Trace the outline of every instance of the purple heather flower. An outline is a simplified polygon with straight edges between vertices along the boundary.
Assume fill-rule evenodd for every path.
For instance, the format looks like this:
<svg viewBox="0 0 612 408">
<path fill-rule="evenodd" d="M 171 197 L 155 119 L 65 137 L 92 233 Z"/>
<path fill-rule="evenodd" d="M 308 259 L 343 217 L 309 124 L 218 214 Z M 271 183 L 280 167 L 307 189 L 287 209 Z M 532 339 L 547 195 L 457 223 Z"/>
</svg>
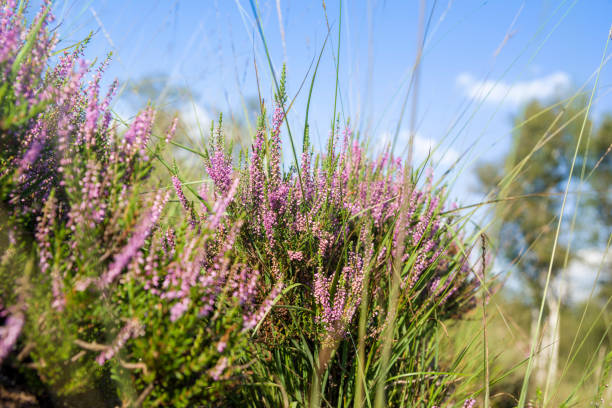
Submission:
<svg viewBox="0 0 612 408">
<path fill-rule="evenodd" d="M 304 151 L 301 156 L 301 173 L 302 183 L 304 191 L 304 197 L 302 197 L 302 191 L 300 188 L 298 192 L 300 202 L 303 203 L 312 199 L 314 192 L 314 185 L 312 176 L 311 171 L 311 153 L 308 151 Z"/>
<path fill-rule="evenodd" d="M 448 300 L 458 289 L 458 287 L 457 286 L 453 286 L 448 292 L 445 297 L 441 300 L 440 305 L 445 305 Z"/>
<path fill-rule="evenodd" d="M 238 188 L 239 184 L 239 179 L 236 178 L 231 185 L 225 196 L 218 199 L 215 202 L 212 209 L 212 213 L 209 219 L 208 226 L 211 230 L 217 228 L 222 218 L 225 214 L 227 208 L 234 198 Z"/>
<path fill-rule="evenodd" d="M 287 251 L 288 255 L 290 260 L 295 261 L 302 261 L 304 258 L 303 253 L 300 251 Z"/>
<path fill-rule="evenodd" d="M 247 267 L 243 267 L 238 274 L 233 284 L 234 288 L 235 288 L 234 295 L 239 301 L 240 305 L 244 305 L 250 302 L 254 299 L 257 292 L 257 287 L 259 280 L 259 271 L 253 270 Z"/>
<path fill-rule="evenodd" d="M 180 180 L 177 176 L 172 176 L 172 182 L 176 193 L 178 197 L 181 204 L 186 211 L 190 212 L 190 206 L 188 201 L 182 189 L 182 184 Z"/>
<path fill-rule="evenodd" d="M 146 239 L 152 231 L 160 217 L 163 209 L 168 198 L 168 194 L 164 194 L 158 193 L 155 198 L 154 203 L 147 214 L 138 226 L 126 245 L 115 257 L 108 270 L 101 278 L 100 285 L 104 287 L 111 283 L 121 272 L 128 263 L 144 245 Z"/>
<path fill-rule="evenodd" d="M 321 307 L 321 313 L 319 320 L 325 327 L 328 332 L 333 335 L 343 335 L 345 330 L 345 326 L 350 323 L 358 306 L 361 302 L 364 271 L 362 258 L 354 253 L 349 253 L 349 264 L 343 268 L 335 292 L 332 306 L 330 300 L 330 294 L 333 277 L 325 277 L 320 268 L 315 275 L 313 293 L 316 303 Z"/>
<path fill-rule="evenodd" d="M 52 232 L 55 222 L 57 208 L 57 204 L 54 196 L 46 200 L 42 215 L 37 220 L 38 224 L 36 230 L 36 238 L 39 250 L 39 264 L 42 273 L 48 272 L 50 266 L 49 263 L 53 256 L 51 249 Z M 62 292 L 63 288 L 63 279 L 58 269 L 54 267 L 51 273 L 53 301 L 52 306 L 58 310 L 63 310 L 66 301 Z"/>
<path fill-rule="evenodd" d="M 280 294 L 283 288 L 283 284 L 281 280 L 274 287 L 256 312 L 249 315 L 244 315 L 243 330 L 249 330 L 254 328 L 267 314 L 271 309 L 273 305 L 274 301 Z"/>
<path fill-rule="evenodd" d="M 217 363 L 214 368 L 210 370 L 210 376 L 216 381 L 220 380 L 223 373 L 227 367 L 228 363 L 228 358 L 226 357 L 221 357 L 217 362 Z"/>
<path fill-rule="evenodd" d="M 46 273 L 49 267 L 49 261 L 52 257 L 51 250 L 51 237 L 52 229 L 54 224 L 56 208 L 56 203 L 54 198 L 50 198 L 46 201 L 42 216 L 38 217 L 37 221 L 38 223 L 36 233 L 36 237 L 39 249 L 39 265 L 42 273 Z"/>
<path fill-rule="evenodd" d="M 218 353 L 222 353 L 225 349 L 227 345 L 227 342 L 220 340 L 217 344 L 216 348 Z"/>
<path fill-rule="evenodd" d="M 172 228 L 168 228 L 165 233 L 163 238 L 162 239 L 162 246 L 167 255 L 172 256 L 170 255 L 174 255 L 176 247 L 175 238 L 175 233 L 173 229 Z"/>
<path fill-rule="evenodd" d="M 91 146 L 93 142 L 94 133 L 97 127 L 97 123 L 100 115 L 100 109 L 98 105 L 98 101 L 100 74 L 99 72 L 89 85 L 87 93 L 88 104 L 85 113 L 85 117 L 79 137 L 82 140 L 77 140 L 77 142 L 84 142 L 89 146 Z"/>
<path fill-rule="evenodd" d="M 129 339 L 142 335 L 143 331 L 143 325 L 136 319 L 132 319 L 122 328 L 115 339 L 111 345 L 96 358 L 96 362 L 100 365 L 102 365 L 108 360 L 114 357 L 117 353 L 125 344 Z"/>
<path fill-rule="evenodd" d="M 38 157 L 43 147 L 43 143 L 42 143 L 41 139 L 45 139 L 43 135 L 40 137 L 34 140 L 21 161 L 20 167 L 18 171 L 19 176 L 26 172 L 30 168 L 31 168 Z"/>
<path fill-rule="evenodd" d="M 16 53 L 21 41 L 20 36 L 23 26 L 23 19 L 16 16 L 15 9 L 16 7 L 15 0 L 7 0 L 4 5 L 0 10 L 0 63 L 4 63 L 6 61 L 12 62 L 12 59 Z"/>
<path fill-rule="evenodd" d="M 435 294 L 437 291 L 438 286 L 440 282 L 440 277 L 435 277 L 433 281 L 431 283 L 429 287 L 429 293 L 431 294 Z"/>
<path fill-rule="evenodd" d="M 148 158 L 146 150 L 146 145 L 148 141 L 154 119 L 155 113 L 152 108 L 147 108 L 136 116 L 132 124 L 124 136 L 124 141 L 127 149 L 127 153 L 133 154 L 135 152 L 139 152 L 141 157 L 146 160 Z"/>
<path fill-rule="evenodd" d="M 23 313 L 19 312 L 11 314 L 6 318 L 4 326 L 0 326 L 0 364 L 10 352 L 15 344 L 22 330 L 25 320 Z"/>
<path fill-rule="evenodd" d="M 276 224 L 276 212 L 271 209 L 265 209 L 263 212 L 263 224 L 264 228 L 270 247 L 273 247 L 275 243 L 274 232 L 274 228 Z"/>
<path fill-rule="evenodd" d="M 188 310 L 190 303 L 190 299 L 188 298 L 183 298 L 183 299 L 173 305 L 170 310 L 170 320 L 173 322 L 177 320 Z"/>
<path fill-rule="evenodd" d="M 264 195 L 265 177 L 262 170 L 263 165 L 264 143 L 264 134 L 263 130 L 259 130 L 255 136 L 255 140 L 252 146 L 252 155 L 249 170 L 250 180 L 251 198 L 253 207 L 258 208 L 264 201 Z"/>
<path fill-rule="evenodd" d="M 214 195 L 209 191 L 209 187 L 205 181 L 204 183 L 202 183 L 198 192 L 198 193 L 202 199 L 201 207 L 201 211 L 205 214 L 208 210 L 208 209 L 204 202 L 209 202 L 213 200 L 214 200 Z"/>
<path fill-rule="evenodd" d="M 280 215 L 286 211 L 287 205 L 287 197 L 291 187 L 285 183 L 279 183 L 276 188 L 272 188 L 269 192 L 269 205 L 272 210 L 276 213 Z"/>
<path fill-rule="evenodd" d="M 427 213 L 420 219 L 415 228 L 412 237 L 412 241 L 413 245 L 417 245 L 424 237 L 425 232 L 432 221 L 432 217 L 437 207 L 438 207 L 439 199 L 440 198 L 433 196 L 430 201 Z"/>
<path fill-rule="evenodd" d="M 187 199 L 183 191 L 181 182 L 177 176 L 172 176 L 172 181 L 175 191 L 184 210 L 188 212 L 189 218 L 189 223 L 192 229 L 196 229 L 196 228 L 199 223 L 199 221 L 193 208 L 192 209 L 190 203 Z"/>
<path fill-rule="evenodd" d="M 230 187 L 232 182 L 232 173 L 233 171 L 231 159 L 227 157 L 221 146 L 218 146 L 212 153 L 207 171 L 216 186 L 222 193 L 226 193 Z"/>
<path fill-rule="evenodd" d="M 472 398 L 468 398 L 467 401 L 466 399 L 463 405 L 463 408 L 472 408 L 475 406 L 476 400 Z"/>
<path fill-rule="evenodd" d="M 173 120 L 171 125 L 167 133 L 166 132 L 165 142 L 168 143 L 171 141 L 175 134 L 178 122 L 178 117 L 175 117 Z"/>
<path fill-rule="evenodd" d="M 284 117 L 284 113 L 282 107 L 277 103 L 274 110 L 271 127 L 270 148 L 270 166 L 271 182 L 274 187 L 277 187 L 280 182 L 281 172 L 280 166 L 281 160 L 281 149 L 280 130 Z"/>
<path fill-rule="evenodd" d="M 116 91 L 118 85 L 118 81 L 114 80 L 109 89 L 105 97 L 100 105 L 100 111 L 104 114 L 101 127 L 102 131 L 107 131 L 112 118 L 111 110 L 109 109 L 110 103 Z"/>
</svg>

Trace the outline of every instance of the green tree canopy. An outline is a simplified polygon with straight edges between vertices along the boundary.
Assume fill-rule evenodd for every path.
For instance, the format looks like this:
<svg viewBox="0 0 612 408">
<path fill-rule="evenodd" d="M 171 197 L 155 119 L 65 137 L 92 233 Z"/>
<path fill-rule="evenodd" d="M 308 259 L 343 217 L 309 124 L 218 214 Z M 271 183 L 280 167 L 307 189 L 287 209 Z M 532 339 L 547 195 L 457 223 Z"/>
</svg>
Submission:
<svg viewBox="0 0 612 408">
<path fill-rule="evenodd" d="M 509 261 L 514 262 L 533 298 L 539 297 L 550 261 L 558 218 L 563 200 L 566 183 L 569 176 L 585 113 L 584 104 L 544 106 L 541 102 L 533 101 L 526 106 L 516 118 L 511 151 L 499 162 L 488 162 L 478 165 L 477 172 L 480 188 L 484 191 L 490 192 L 503 201 L 495 207 L 495 215 L 499 223 L 499 244 L 503 255 Z M 609 187 L 612 180 L 612 161 L 609 156 L 612 143 L 612 115 L 607 115 L 595 126 L 591 119 L 587 119 L 573 171 L 570 192 L 567 197 L 565 218 L 553 264 L 553 274 L 558 273 L 564 265 L 570 244 L 569 234 L 575 210 L 577 211 L 571 244 L 572 251 L 581 247 L 605 245 L 612 225 L 612 193 Z"/>
</svg>

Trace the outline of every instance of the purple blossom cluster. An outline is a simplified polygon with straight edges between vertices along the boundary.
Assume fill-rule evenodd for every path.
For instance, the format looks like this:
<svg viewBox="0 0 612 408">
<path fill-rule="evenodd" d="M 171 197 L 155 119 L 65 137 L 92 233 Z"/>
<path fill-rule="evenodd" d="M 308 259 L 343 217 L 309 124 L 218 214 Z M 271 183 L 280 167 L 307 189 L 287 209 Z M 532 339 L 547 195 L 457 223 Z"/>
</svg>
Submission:
<svg viewBox="0 0 612 408">
<path fill-rule="evenodd" d="M 120 349 L 124 346 L 129 339 L 143 334 L 143 326 L 138 320 L 134 319 L 126 323 L 117 335 L 111 345 L 96 358 L 96 362 L 100 365 L 103 365 L 106 361 L 110 359 L 118 353 Z"/>
<path fill-rule="evenodd" d="M 126 301 L 134 289 L 146 301 L 163 303 L 163 324 L 181 328 L 187 314 L 208 326 L 206 343 L 216 357 L 199 369 L 218 379 L 230 372 L 234 351 L 228 346 L 238 337 L 242 338 L 268 314 L 283 285 L 267 291 L 261 287 L 259 269 L 243 264 L 236 255 L 235 245 L 241 226 L 239 222 L 227 222 L 227 211 L 237 195 L 239 184 L 219 131 L 207 168 L 215 184 L 215 192 L 202 194 L 209 202 L 197 210 L 187 197 L 178 176 L 172 177 L 172 183 L 191 228 L 164 227 L 164 213 L 171 194 L 162 190 L 149 195 L 142 190 L 159 147 L 150 142 L 156 112 L 149 106 L 136 116 L 125 132 L 120 133 L 111 113 L 111 101 L 117 87 L 116 80 L 102 96 L 100 85 L 106 62 L 92 72 L 90 64 L 82 59 L 82 47 L 78 46 L 60 56 L 55 66 L 47 67 L 56 40 L 46 27 L 52 19 L 47 2 L 28 28 L 14 1 L 4 1 L 0 7 L 0 76 L 8 88 L 2 90 L 23 113 L 19 118 L 9 116 L 0 118 L 0 153 L 2 160 L 0 171 L 1 204 L 7 207 L 15 226 L 24 226 L 35 239 L 40 276 L 34 281 L 46 287 L 50 298 L 33 299 L 37 306 L 9 313 L 3 309 L 0 330 L 0 361 L 12 350 L 27 318 L 38 313 L 52 314 L 54 319 L 84 319 L 74 322 L 81 327 L 106 327 L 116 334 L 106 347 L 106 335 L 80 330 L 58 340 L 70 342 L 66 351 L 76 347 L 71 340 L 76 338 L 91 351 L 103 349 L 92 361 L 100 365 L 117 358 L 120 351 L 123 357 L 130 358 L 133 349 L 127 345 L 151 334 L 149 309 L 144 311 Z M 99 310 L 106 308 L 128 323 L 115 330 Z M 177 127 L 175 119 L 166 134 L 166 143 L 172 139 Z M 28 53 L 23 53 L 27 37 L 36 36 Z M 238 326 L 231 337 L 226 330 L 224 325 Z"/>
<path fill-rule="evenodd" d="M 233 177 L 233 167 L 231 159 L 226 153 L 225 150 L 224 139 L 221 127 L 215 133 L 212 144 L 212 147 L 206 168 L 206 170 L 221 194 L 225 194 L 231 186 Z"/>
<path fill-rule="evenodd" d="M 370 285 L 381 287 L 380 279 L 389 279 L 391 266 L 389 255 L 399 254 L 402 263 L 401 286 L 407 297 L 420 296 L 443 306 L 475 289 L 474 282 L 469 279 L 469 267 L 465 261 L 462 267 L 457 266 L 462 257 L 453 245 L 453 234 L 447 219 L 443 216 L 445 189 L 433 190 L 433 171 L 428 170 L 422 187 L 416 180 L 406 179 L 402 161 L 385 150 L 373 160 L 369 158 L 359 141 L 348 128 L 335 134 L 342 142 L 330 141 L 330 149 L 316 160 L 317 165 L 312 166 L 312 154 L 306 147 L 301 157 L 300 172 L 281 173 L 281 147 L 280 127 L 284 118 L 281 107 L 276 105 L 268 133 L 263 125 L 254 136 L 250 160 L 240 172 L 240 193 L 243 203 L 237 211 L 246 210 L 249 215 L 243 227 L 248 243 L 257 238 L 269 258 L 273 278 L 288 281 L 298 280 L 310 286 L 317 311 L 317 320 L 327 332 L 340 333 L 350 326 L 356 308 L 361 302 L 363 277 L 367 263 L 378 281 Z M 227 182 L 209 165 L 208 174 L 218 191 L 226 191 Z M 347 219 L 366 219 L 372 221 L 357 231 Z M 389 228 L 393 229 L 391 247 L 383 244 L 382 239 Z M 347 256 L 338 252 L 345 246 L 360 248 Z M 305 253 L 305 246 L 312 249 Z M 217 145 L 217 153 L 223 152 Z"/>
<path fill-rule="evenodd" d="M 327 332 L 333 335 L 342 335 L 346 334 L 346 328 L 351 322 L 357 308 L 361 302 L 363 286 L 364 270 L 364 263 L 359 254 L 351 253 L 349 256 L 349 263 L 343 268 L 338 282 L 335 288 L 333 299 L 330 299 L 332 291 L 332 277 L 326 277 L 321 268 L 315 275 L 313 292 L 314 298 L 321 310 L 321 314 L 318 319 L 325 327 Z"/>
<path fill-rule="evenodd" d="M 56 67 L 46 68 L 56 40 L 46 28 L 52 18 L 49 12 L 50 4 L 45 1 L 30 27 L 26 27 L 24 14 L 16 12 L 15 1 L 3 2 L 0 17 L 0 75 L 4 83 L 12 83 L 12 88 L 7 93 L 12 94 L 23 113 L 13 118 L 4 118 L 0 148 L 10 160 L 2 170 L 2 178 L 11 184 L 9 201 L 14 211 L 31 220 L 39 216 L 48 197 L 55 190 L 60 201 L 80 199 L 79 205 L 65 205 L 59 201 L 60 217 L 68 216 L 70 228 L 75 232 L 86 224 L 90 228 L 108 218 L 107 201 L 116 183 L 129 183 L 142 176 L 140 169 L 148 159 L 147 146 L 155 112 L 149 107 L 139 114 L 124 135 L 118 135 L 111 121 L 110 103 L 117 84 L 113 83 L 103 99 L 100 95 L 100 80 L 107 62 L 102 63 L 92 74 L 88 63 L 82 59 L 82 45 L 62 54 Z M 29 54 L 21 52 L 34 35 Z M 91 78 L 86 86 L 81 85 L 90 73 Z"/>
<path fill-rule="evenodd" d="M 2 309 L 0 312 L 0 317 L 6 318 L 5 319 L 4 325 L 0 326 L 0 364 L 11 351 L 16 343 L 25 322 L 25 317 L 22 312 L 9 313 L 7 310 Z"/>
<path fill-rule="evenodd" d="M 171 229 L 160 235 L 159 239 L 153 240 L 136 278 L 149 293 L 170 304 L 170 319 L 173 323 L 178 320 L 193 307 L 201 318 L 210 317 L 221 311 L 223 296 L 236 301 L 243 314 L 244 330 L 252 328 L 265 314 L 260 313 L 266 308 L 265 300 L 259 307 L 256 302 L 256 296 L 262 292 L 258 287 L 260 275 L 258 271 L 232 259 L 232 252 L 236 242 L 237 235 L 241 227 L 240 222 L 229 226 L 225 221 L 227 217 L 226 209 L 233 201 L 237 191 L 237 180 L 231 182 L 229 189 L 224 195 L 220 195 L 212 205 L 211 210 L 196 215 L 206 230 L 191 230 L 179 239 Z M 182 204 L 188 215 L 189 223 L 191 223 L 193 207 L 180 188 L 180 183 L 175 176 L 174 182 Z"/>
<path fill-rule="evenodd" d="M 55 44 L 57 40 L 55 36 L 50 34 L 46 27 L 52 21 L 52 17 L 48 15 L 48 2 L 43 3 L 39 12 L 34 18 L 32 27 L 40 26 L 39 30 L 27 30 L 23 14 L 19 14 L 14 0 L 4 1 L 0 11 L 0 77 L 3 83 L 7 81 L 13 82 L 14 91 L 20 105 L 27 107 L 32 107 L 45 101 L 52 93 L 51 89 L 42 84 L 41 78 L 46 67 L 49 51 Z M 35 37 L 32 41 L 32 47 L 26 63 L 18 60 L 19 52 L 26 37 L 26 33 Z"/>
<path fill-rule="evenodd" d="M 272 290 L 256 311 L 247 315 L 244 315 L 244 321 L 243 330 L 248 330 L 254 328 L 259 322 L 263 320 L 270 311 L 275 302 L 277 297 L 280 295 L 284 285 L 282 282 L 278 282 L 273 288 Z"/>
<path fill-rule="evenodd" d="M 272 119 L 270 141 L 270 164 L 269 168 L 270 174 L 270 178 L 273 189 L 280 187 L 281 169 L 281 137 L 280 139 L 281 128 L 284 118 L 284 113 L 282 107 L 277 103 L 274 110 Z"/>
<path fill-rule="evenodd" d="M 104 287 L 110 284 L 122 271 L 126 267 L 130 261 L 144 245 L 145 241 L 149 236 L 159 220 L 166 202 L 168 195 L 159 193 L 154 200 L 154 204 L 144 218 L 136 228 L 127 245 L 120 250 L 115 256 L 113 261 L 104 275 L 100 278 L 100 286 Z"/>
<path fill-rule="evenodd" d="M 210 370 L 210 375 L 215 381 L 219 381 L 221 378 L 228 365 L 228 361 L 227 357 L 222 357 L 221 360 L 220 358 L 214 368 Z"/>
<path fill-rule="evenodd" d="M 465 402 L 464 401 L 463 408 L 474 408 L 475 404 L 476 404 L 476 400 L 473 398 L 468 398 Z"/>
<path fill-rule="evenodd" d="M 190 207 L 187 199 L 182 189 L 182 184 L 180 180 L 177 176 L 172 176 L 172 182 L 176 193 L 180 203 L 182 206 L 186 211 L 190 211 Z"/>
<path fill-rule="evenodd" d="M 469 398 L 465 400 L 463 406 L 462 404 L 462 408 L 474 408 L 476 403 L 476 400 L 473 398 Z M 435 405 L 431 408 L 441 408 L 437 405 Z"/>
</svg>

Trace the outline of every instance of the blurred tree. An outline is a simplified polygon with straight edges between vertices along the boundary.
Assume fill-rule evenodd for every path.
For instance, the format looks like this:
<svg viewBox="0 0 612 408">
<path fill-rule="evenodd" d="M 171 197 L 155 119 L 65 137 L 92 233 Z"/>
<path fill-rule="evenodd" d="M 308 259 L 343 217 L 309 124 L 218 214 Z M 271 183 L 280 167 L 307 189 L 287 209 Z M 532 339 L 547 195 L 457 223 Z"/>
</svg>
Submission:
<svg viewBox="0 0 612 408">
<path fill-rule="evenodd" d="M 193 139 L 194 134 L 193 129 L 189 129 L 191 124 L 189 118 L 185 118 L 190 112 L 190 106 L 196 104 L 197 96 L 191 89 L 171 82 L 166 74 L 149 75 L 136 80 L 128 81 L 119 97 L 132 108 L 136 109 L 149 103 L 153 104 L 156 110 L 156 115 L 153 134 L 162 136 L 167 130 L 176 116 L 180 119 L 177 127 L 176 138 L 182 142 L 196 143 Z M 202 117 L 204 123 L 200 123 L 205 131 L 210 124 Z M 197 106 L 194 112 L 198 112 Z"/>
<path fill-rule="evenodd" d="M 551 258 L 557 224 L 566 184 L 584 118 L 583 103 L 564 107 L 560 104 L 547 108 L 537 101 L 528 104 L 516 118 L 511 151 L 501 161 L 482 163 L 477 168 L 479 188 L 502 200 L 495 208 L 494 216 L 498 226 L 500 253 L 517 268 L 525 293 L 525 301 L 532 306 L 532 333 L 536 330 L 540 304 Z M 558 321 L 561 300 L 565 297 L 566 287 L 558 276 L 578 248 L 605 246 L 612 223 L 612 161 L 609 154 L 612 143 L 612 116 L 606 116 L 595 132 L 592 121 L 588 118 L 576 160 L 562 230 L 552 264 L 552 281 L 546 301 L 545 323 L 541 331 L 540 344 L 542 348 L 535 358 L 534 381 L 540 387 L 557 372 L 559 328 Z M 570 240 L 570 226 L 576 210 L 577 216 Z"/>
<path fill-rule="evenodd" d="M 593 173 L 591 184 L 596 193 L 588 202 L 590 206 L 596 209 L 596 215 L 600 220 L 602 228 L 596 230 L 597 235 L 594 239 L 602 243 L 612 239 L 612 201 L 612 114 L 606 114 L 603 119 L 596 136 L 592 142 L 593 156 L 600 156 Z M 599 302 L 601 306 L 607 305 L 612 297 L 612 246 L 608 250 L 606 261 L 602 263 L 602 269 L 599 296 Z M 605 308 L 607 322 L 612 321 L 612 317 L 610 313 L 610 308 Z"/>
<path fill-rule="evenodd" d="M 593 159 L 598 160 L 593 167 L 598 166 L 593 171 L 593 175 L 590 182 L 596 194 L 588 203 L 597 210 L 598 215 L 601 219 L 602 224 L 608 226 L 612 225 L 612 190 L 610 186 L 612 186 L 612 114 L 605 115 L 598 129 L 597 133 L 591 142 L 592 147 L 590 153 Z M 598 237 L 601 241 L 608 238 L 604 232 L 603 236 Z M 610 230 L 606 232 L 609 234 Z"/>
<path fill-rule="evenodd" d="M 179 143 L 186 143 L 192 148 L 198 147 L 202 149 L 206 144 L 203 139 L 207 138 L 210 130 L 211 120 L 219 118 L 220 111 L 214 108 L 205 108 L 198 102 L 200 98 L 195 89 L 172 82 L 166 74 L 145 76 L 135 81 L 130 81 L 121 96 L 133 107 L 140 107 L 152 102 L 156 110 L 156 117 L 154 134 L 163 135 L 175 117 L 179 118 L 176 136 Z M 242 115 L 231 112 L 223 114 L 224 131 L 227 140 L 238 147 L 250 145 L 252 135 L 252 121 L 259 113 L 259 103 L 257 98 L 247 98 L 242 105 Z"/>
</svg>

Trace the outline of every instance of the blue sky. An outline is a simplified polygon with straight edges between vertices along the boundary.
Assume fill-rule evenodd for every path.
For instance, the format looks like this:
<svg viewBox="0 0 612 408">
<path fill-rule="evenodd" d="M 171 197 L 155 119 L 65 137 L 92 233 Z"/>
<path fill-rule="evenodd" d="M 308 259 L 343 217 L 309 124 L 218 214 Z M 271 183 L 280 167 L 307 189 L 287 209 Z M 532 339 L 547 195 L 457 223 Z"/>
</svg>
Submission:
<svg viewBox="0 0 612 408">
<path fill-rule="evenodd" d="M 455 191 L 461 202 L 472 201 L 470 162 L 500 159 L 510 145 L 512 118 L 526 101 L 534 97 L 549 99 L 583 85 L 599 65 L 612 20 L 612 2 L 608 0 L 523 1 L 427 0 L 425 10 L 426 38 L 421 65 L 417 109 L 417 157 L 423 157 L 430 146 L 441 142 L 440 152 L 447 152 L 446 156 L 436 155 L 442 169 L 474 143 L 465 162 L 469 170 L 460 175 Z M 196 101 L 205 117 L 216 111 L 241 115 L 242 99 L 257 97 L 254 59 L 259 69 L 262 97 L 271 102 L 273 88 L 266 58 L 254 21 L 250 0 L 178 0 L 174 1 L 56 0 L 54 7 L 63 47 L 82 39 L 90 30 L 96 32 L 85 56 L 90 60 L 113 50 L 114 58 L 105 78 L 129 82 L 150 74 L 167 74 L 173 83 L 189 86 L 198 97 Z M 396 128 L 415 57 L 419 22 L 419 1 L 379 0 L 342 1 L 342 19 L 339 14 L 340 1 L 260 0 L 257 4 L 274 67 L 278 71 L 285 60 L 287 64 L 289 99 L 295 95 L 313 60 L 319 53 L 330 27 L 331 31 L 322 59 L 314 89 L 310 115 L 311 135 L 314 140 L 324 140 L 329 131 L 334 102 L 335 62 L 340 27 L 339 112 L 377 146 L 390 139 Z M 599 97 L 594 108 L 595 116 L 612 109 L 612 100 L 606 92 L 612 81 L 611 69 L 606 65 L 601 73 Z M 292 127 L 301 133 L 310 76 L 289 115 Z M 409 133 L 412 101 L 410 97 L 400 130 L 401 140 L 406 140 Z"/>
</svg>

